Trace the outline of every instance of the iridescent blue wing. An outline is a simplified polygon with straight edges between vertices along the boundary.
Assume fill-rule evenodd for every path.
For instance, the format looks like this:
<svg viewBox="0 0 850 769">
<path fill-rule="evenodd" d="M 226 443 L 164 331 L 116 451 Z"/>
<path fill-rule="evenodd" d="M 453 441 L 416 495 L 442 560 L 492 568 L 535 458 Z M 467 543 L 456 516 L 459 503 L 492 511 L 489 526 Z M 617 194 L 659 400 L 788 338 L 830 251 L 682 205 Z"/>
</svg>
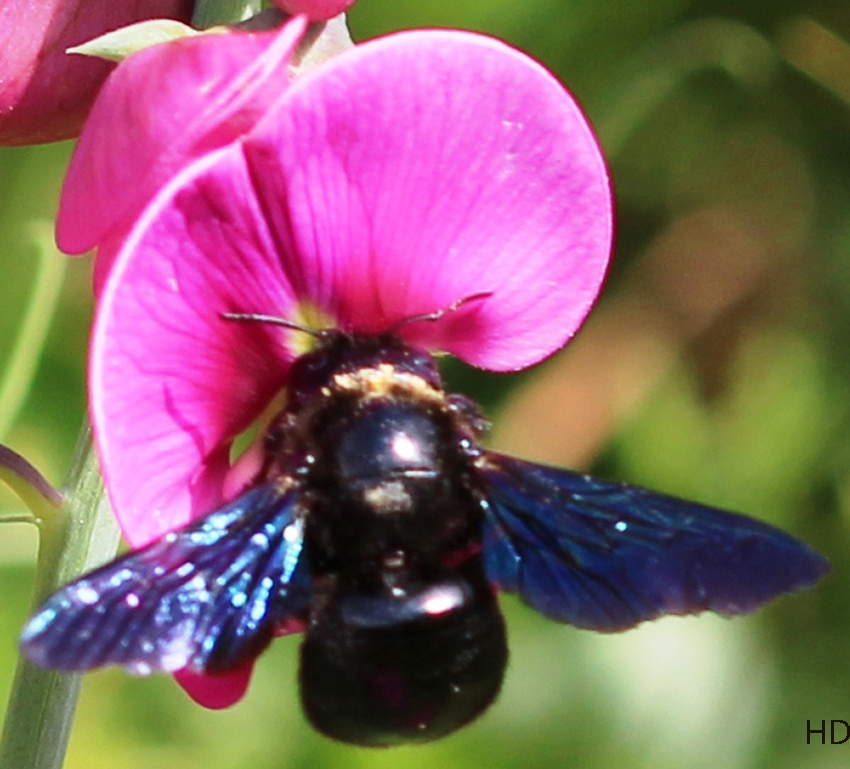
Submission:
<svg viewBox="0 0 850 769">
<path fill-rule="evenodd" d="M 298 616 L 308 604 L 311 582 L 301 555 L 303 536 L 297 491 L 271 481 L 249 491 L 221 509 L 134 552 L 130 552 L 63 587 L 44 603 L 25 626 L 21 639 L 22 652 L 37 665 L 63 670 L 84 670 L 111 664 L 122 665 L 133 672 L 172 671 L 186 667 L 207 672 L 225 671 L 258 654 L 272 637 L 276 623 Z"/>
<path fill-rule="evenodd" d="M 485 481 L 484 559 L 487 576 L 501 590 L 518 593 L 523 601 L 552 619 L 600 631 L 615 632 L 664 614 L 688 614 L 711 610 L 727 616 L 750 611 L 779 594 L 810 586 L 829 571 L 828 562 L 811 548 L 774 527 L 749 518 L 630 486 L 602 481 L 578 473 L 533 464 L 493 453 L 484 453 L 479 464 Z"/>
</svg>

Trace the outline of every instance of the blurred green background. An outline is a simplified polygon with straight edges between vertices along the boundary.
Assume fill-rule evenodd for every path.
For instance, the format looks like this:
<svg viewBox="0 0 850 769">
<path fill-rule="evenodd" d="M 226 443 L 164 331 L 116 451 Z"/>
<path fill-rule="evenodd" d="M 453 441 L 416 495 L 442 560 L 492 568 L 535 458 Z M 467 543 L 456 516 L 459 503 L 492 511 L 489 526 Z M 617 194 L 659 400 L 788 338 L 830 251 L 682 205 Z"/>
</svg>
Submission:
<svg viewBox="0 0 850 769">
<path fill-rule="evenodd" d="M 577 95 L 599 133 L 613 173 L 618 221 L 615 261 L 601 301 L 575 342 L 543 365 L 517 376 L 492 376 L 450 364 L 450 383 L 481 401 L 495 420 L 494 446 L 528 458 L 577 467 L 755 515 L 797 533 L 830 557 L 836 572 L 815 590 L 779 601 L 752 617 L 667 619 L 618 636 L 603 636 L 550 623 L 508 598 L 504 600 L 513 657 L 501 700 L 481 721 L 436 745 L 372 752 L 338 745 L 313 734 L 300 714 L 295 683 L 298 638 L 279 639 L 260 662 L 248 698 L 228 712 L 204 712 L 166 678 L 136 679 L 114 670 L 90 674 L 85 682 L 66 766 L 70 769 L 179 769 L 339 767 L 571 767 L 575 769 L 664 767 L 806 769 L 850 766 L 850 745 L 806 744 L 806 720 L 836 719 L 850 720 L 850 582 L 846 520 L 850 507 L 850 9 L 846 2 L 665 0 L 643 5 L 619 0 L 360 1 L 349 17 L 358 41 L 404 27 L 464 27 L 501 37 L 543 62 Z M 68 261 L 63 293 L 30 389 L 12 390 L 0 404 L 1 440 L 28 456 L 57 484 L 67 469 L 84 413 L 84 363 L 90 311 L 89 259 Z M 39 266 L 32 230 L 52 218 L 70 144 L 0 150 L 0 361 L 8 362 Z M 35 550 L 35 533 L 24 524 L 6 524 L 0 533 L 0 705 L 5 702 L 16 659 L 16 636 L 27 613 Z M 3 490 L 1 508 L 15 512 L 19 503 Z"/>
</svg>

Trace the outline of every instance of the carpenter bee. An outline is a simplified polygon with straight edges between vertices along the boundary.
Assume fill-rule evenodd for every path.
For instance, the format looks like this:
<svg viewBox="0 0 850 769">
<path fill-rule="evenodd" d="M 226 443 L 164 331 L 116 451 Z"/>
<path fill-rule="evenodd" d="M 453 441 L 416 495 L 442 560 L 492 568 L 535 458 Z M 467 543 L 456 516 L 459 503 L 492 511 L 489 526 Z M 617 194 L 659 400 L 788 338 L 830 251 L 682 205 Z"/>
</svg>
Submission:
<svg viewBox="0 0 850 769">
<path fill-rule="evenodd" d="M 320 732 L 342 741 L 373 746 L 432 740 L 447 735 L 480 715 L 498 695 L 509 654 L 496 592 L 509 591 L 550 619 L 603 632 L 620 631 L 661 615 L 712 611 L 727 615 L 749 612 L 778 594 L 810 586 L 828 571 L 827 561 L 805 544 L 757 520 L 630 486 L 527 462 L 483 449 L 480 443 L 486 423 L 469 399 L 445 392 L 434 358 L 391 333 L 369 336 L 330 330 L 319 333 L 315 348 L 294 361 L 287 380 L 285 406 L 265 437 L 265 465 L 250 487 L 230 503 L 140 549 L 124 555 L 58 590 L 28 621 L 21 640 L 24 655 L 39 665 L 62 670 L 84 670 L 116 663 L 136 673 L 188 669 L 213 674 L 228 671 L 258 656 L 283 624 L 300 621 L 305 629 L 300 658 L 300 692 L 306 716 Z"/>
</svg>

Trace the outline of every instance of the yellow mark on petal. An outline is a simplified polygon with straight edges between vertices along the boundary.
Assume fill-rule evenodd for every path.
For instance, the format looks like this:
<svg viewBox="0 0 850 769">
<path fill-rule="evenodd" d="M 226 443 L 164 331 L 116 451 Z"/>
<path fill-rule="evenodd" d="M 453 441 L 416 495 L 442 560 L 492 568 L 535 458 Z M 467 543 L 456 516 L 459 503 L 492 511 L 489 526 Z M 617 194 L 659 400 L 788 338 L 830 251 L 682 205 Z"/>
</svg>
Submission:
<svg viewBox="0 0 850 769">
<path fill-rule="evenodd" d="M 295 307 L 291 315 L 291 320 L 295 323 L 315 331 L 336 328 L 337 324 L 334 318 L 316 305 L 309 302 L 300 302 Z M 309 334 L 293 330 L 289 335 L 288 347 L 296 357 L 310 352 L 315 349 L 318 341 L 315 337 Z"/>
</svg>

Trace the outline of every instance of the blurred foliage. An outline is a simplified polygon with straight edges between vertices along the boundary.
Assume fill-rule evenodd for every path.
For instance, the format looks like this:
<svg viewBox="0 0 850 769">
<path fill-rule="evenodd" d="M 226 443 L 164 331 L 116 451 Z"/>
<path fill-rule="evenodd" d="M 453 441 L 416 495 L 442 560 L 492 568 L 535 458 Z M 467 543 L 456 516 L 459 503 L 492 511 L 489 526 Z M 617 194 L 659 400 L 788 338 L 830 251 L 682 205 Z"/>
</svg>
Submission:
<svg viewBox="0 0 850 769">
<path fill-rule="evenodd" d="M 643 5 L 613 0 L 482 0 L 471 3 L 362 0 L 351 13 L 351 30 L 358 41 L 408 26 L 469 28 L 501 37 L 548 65 L 580 99 L 606 147 L 617 198 L 618 237 L 615 260 L 603 299 L 568 349 L 528 373 L 497 377 L 450 365 L 450 380 L 486 404 L 497 425 L 493 440 L 501 449 L 533 459 L 575 466 L 760 516 L 801 535 L 831 557 L 836 571 L 822 586 L 732 622 L 711 617 L 664 620 L 618 636 L 604 636 L 553 625 L 506 598 L 513 659 L 501 700 L 478 724 L 434 745 L 375 752 L 336 745 L 312 733 L 299 713 L 295 683 L 298 638 L 280 639 L 260 662 L 249 697 L 229 712 L 203 712 L 165 678 L 134 679 L 113 670 L 88 676 L 67 763 L 68 769 L 122 766 L 128 769 L 355 767 L 572 767 L 576 769 L 664 767 L 805 769 L 847 766 L 848 745 L 806 745 L 806 720 L 850 719 L 850 611 L 846 522 L 850 505 L 850 6 L 841 2 L 789 0 L 663 0 Z M 62 480 L 83 417 L 86 336 L 91 307 L 87 259 L 71 263 L 62 299 L 32 388 L 5 441 L 30 458 L 54 481 Z M 0 361 L 7 361 L 37 268 L 29 222 L 52 218 L 69 145 L 0 151 L 0 293 Z M 0 537 L 0 703 L 12 679 L 16 635 L 28 609 L 35 536 L 21 525 L 6 525 Z M 1 496 L 5 510 L 16 509 L 12 496 Z"/>
</svg>

